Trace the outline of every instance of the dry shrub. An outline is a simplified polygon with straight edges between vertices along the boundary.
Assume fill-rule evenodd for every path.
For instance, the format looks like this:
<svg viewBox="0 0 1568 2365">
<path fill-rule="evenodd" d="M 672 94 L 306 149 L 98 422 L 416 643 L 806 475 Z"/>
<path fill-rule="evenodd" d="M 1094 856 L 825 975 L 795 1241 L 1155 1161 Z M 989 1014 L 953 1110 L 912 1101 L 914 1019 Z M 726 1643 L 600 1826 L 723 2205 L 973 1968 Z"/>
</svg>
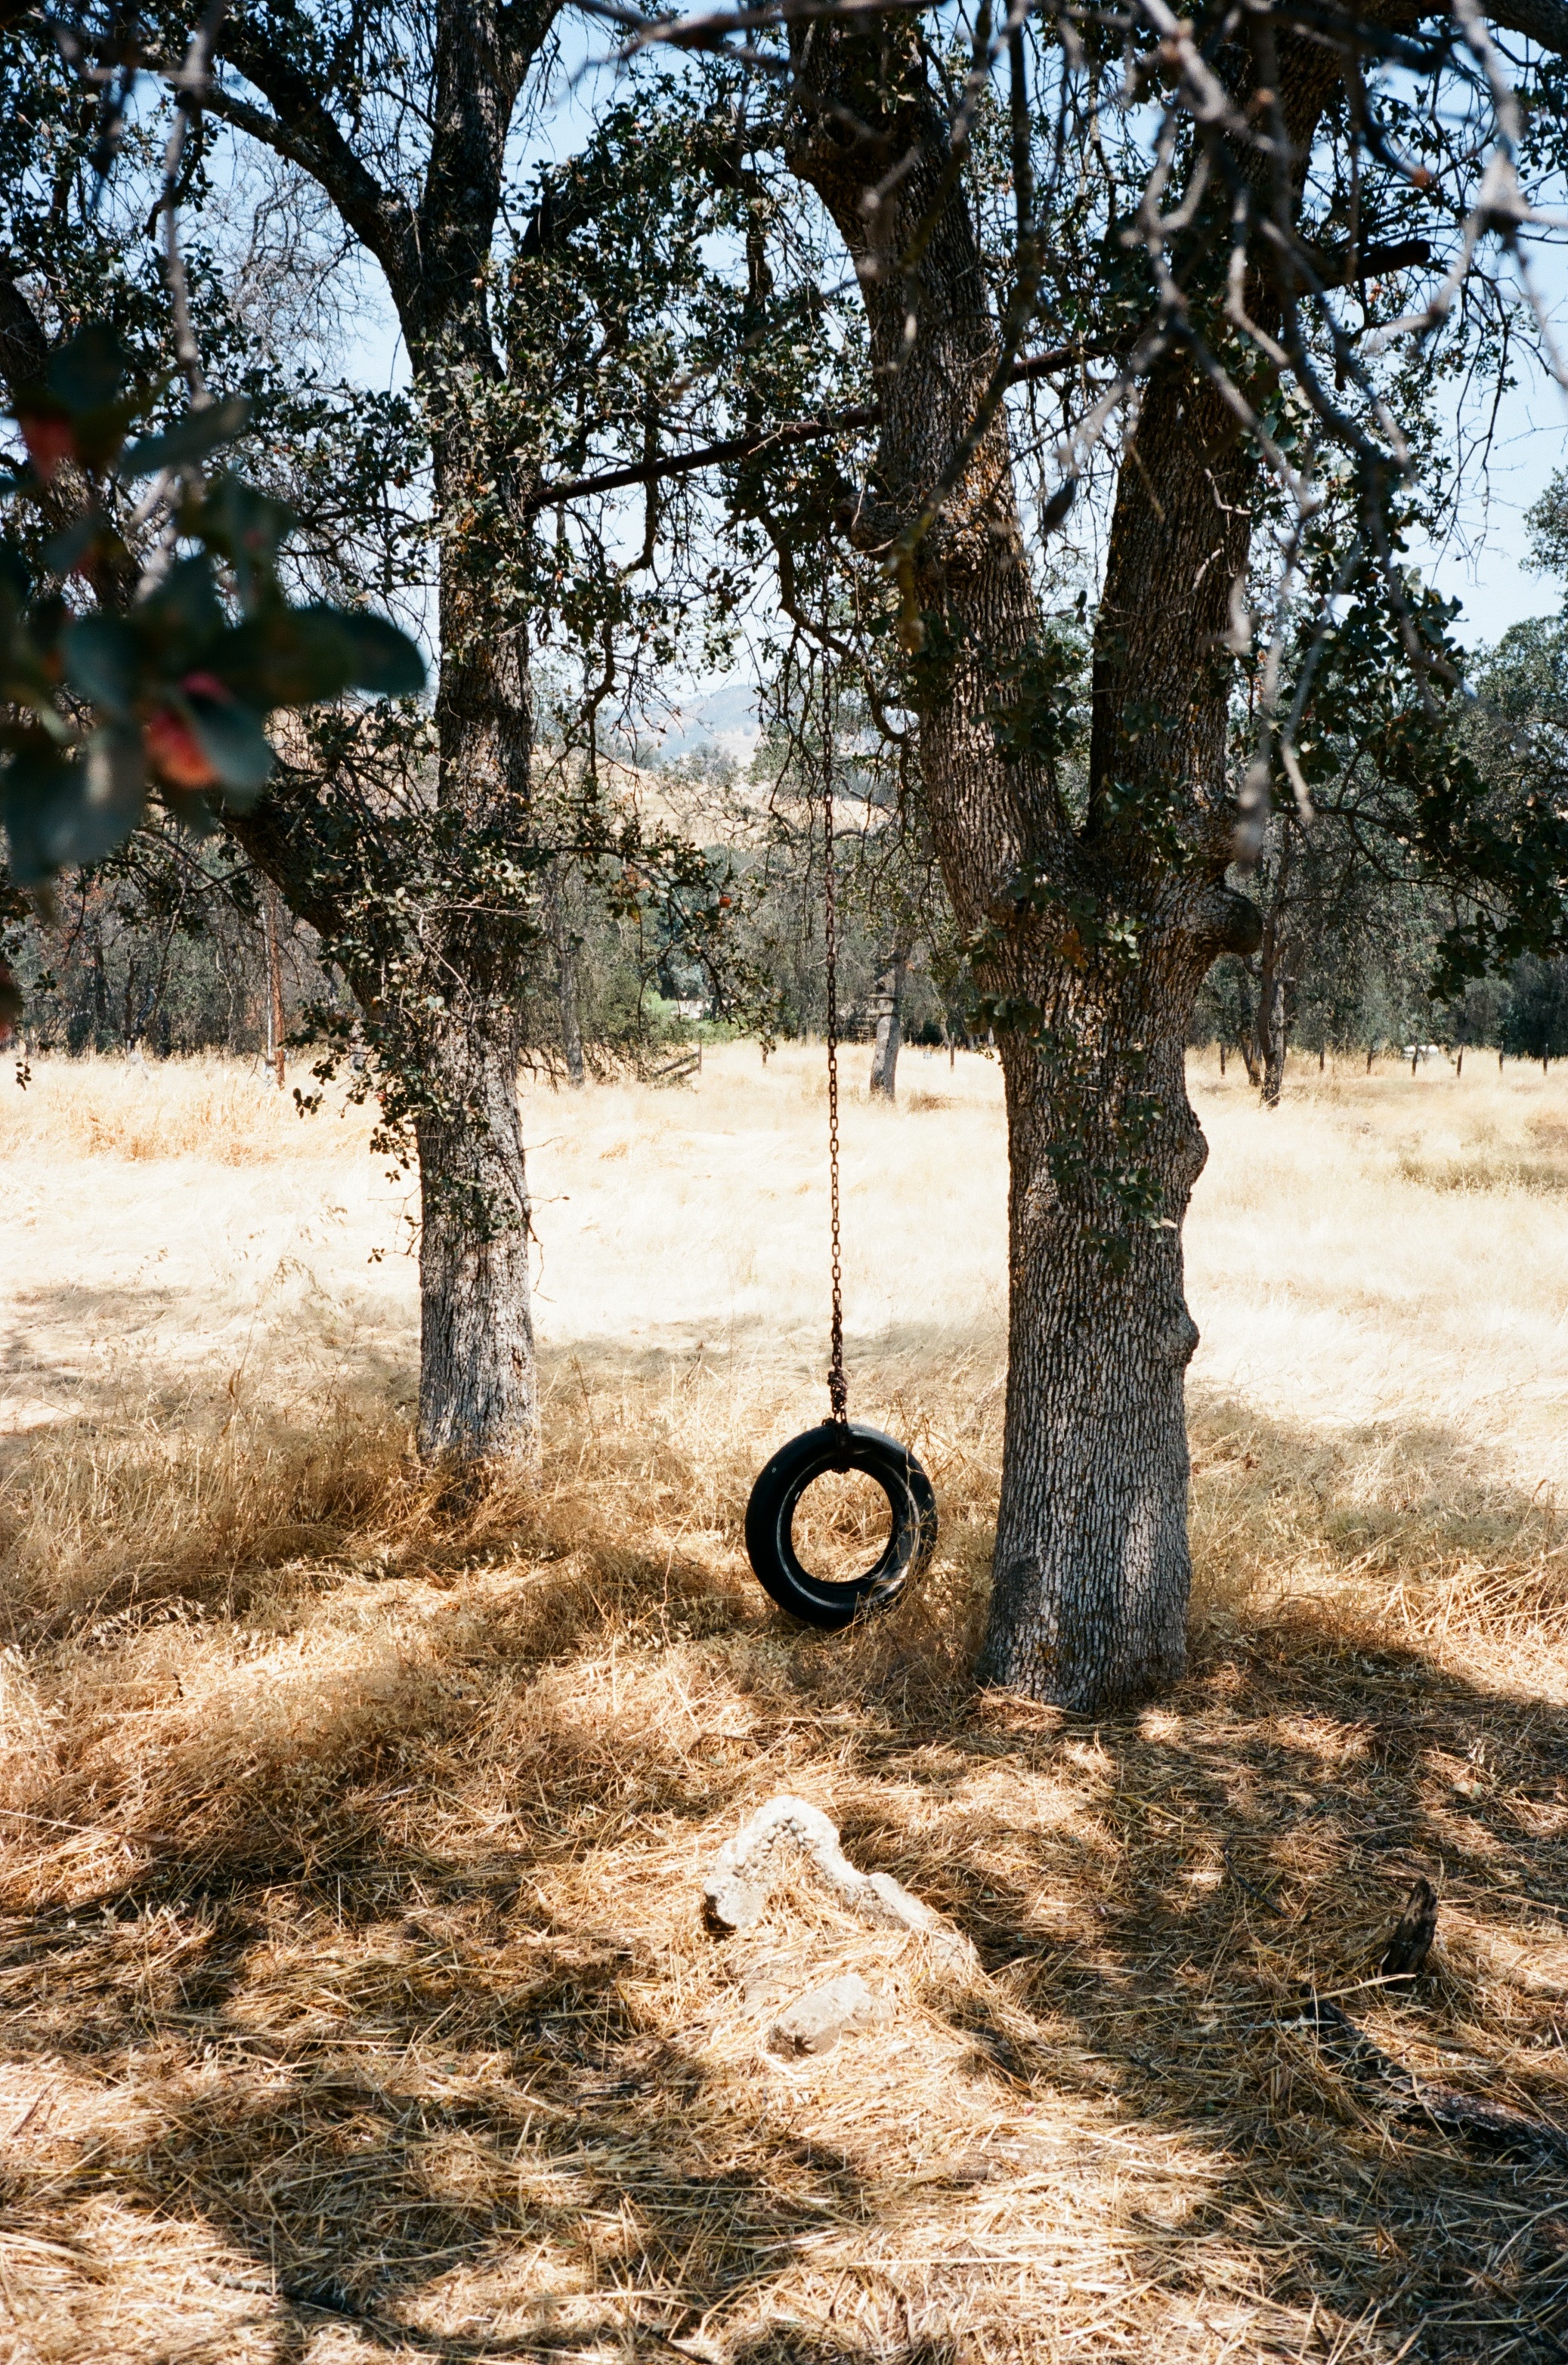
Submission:
<svg viewBox="0 0 1568 2365">
<path fill-rule="evenodd" d="M 1490 1196 L 1505 1192 L 1517 1191 L 1553 1195 L 1568 1191 L 1568 1161 L 1533 1158 L 1518 1153 L 1474 1151 L 1430 1159 L 1406 1152 L 1397 1162 L 1402 1178 L 1428 1189 Z"/>
<path fill-rule="evenodd" d="M 0 1536 L 4 1542 L 4 1613 L 13 1640 L 28 1642 L 110 1622 L 129 1631 L 172 1596 L 223 1612 L 240 1607 L 254 1572 L 291 1558 L 331 1556 L 358 1540 L 368 1544 L 406 1512 L 408 1431 L 381 1404 L 342 1396 L 305 1405 L 244 1404 L 221 1421 L 169 1427 L 165 1403 L 149 1406 L 140 1419 L 67 1426 L 46 1430 L 0 1487 Z"/>
<path fill-rule="evenodd" d="M 316 1116 L 303 1119 L 292 1100 L 263 1070 L 206 1053 L 147 1063 L 140 1059 L 40 1057 L 32 1062 L 26 1091 L 0 1093 L 0 1152 L 12 1159 L 103 1157 L 140 1162 L 196 1159 L 239 1167 L 284 1158 L 340 1159 L 350 1146 L 362 1148 L 369 1119 L 348 1108 L 340 1093 Z"/>
</svg>

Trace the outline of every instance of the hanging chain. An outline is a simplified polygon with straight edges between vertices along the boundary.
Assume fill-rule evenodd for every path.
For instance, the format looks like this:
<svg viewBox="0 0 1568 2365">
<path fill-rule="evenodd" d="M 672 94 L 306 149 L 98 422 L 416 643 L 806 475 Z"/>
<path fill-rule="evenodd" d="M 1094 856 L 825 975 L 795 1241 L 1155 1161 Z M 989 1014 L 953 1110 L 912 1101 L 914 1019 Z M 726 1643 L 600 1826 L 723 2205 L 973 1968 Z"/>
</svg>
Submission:
<svg viewBox="0 0 1568 2365">
<path fill-rule="evenodd" d="M 831 702 L 825 668 L 823 678 L 823 768 L 825 864 L 824 921 L 831 1217 L 832 1325 L 828 1384 L 833 1420 L 841 1426 L 847 1425 L 847 1387 L 844 1365 L 837 1059 L 836 936 Z"/>
</svg>

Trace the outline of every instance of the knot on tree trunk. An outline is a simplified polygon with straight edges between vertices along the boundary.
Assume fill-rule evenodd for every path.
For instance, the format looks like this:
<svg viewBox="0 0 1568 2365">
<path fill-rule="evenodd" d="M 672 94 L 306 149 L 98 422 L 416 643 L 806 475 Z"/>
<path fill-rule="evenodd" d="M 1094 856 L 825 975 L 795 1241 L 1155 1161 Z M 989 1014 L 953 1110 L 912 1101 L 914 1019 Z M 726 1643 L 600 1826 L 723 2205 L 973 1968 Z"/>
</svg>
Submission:
<svg viewBox="0 0 1568 2365">
<path fill-rule="evenodd" d="M 1257 905 L 1248 897 L 1217 881 L 1204 893 L 1193 913 L 1193 935 L 1200 947 L 1212 948 L 1211 958 L 1228 952 L 1248 958 L 1260 948 L 1263 933 L 1263 917 Z"/>
</svg>

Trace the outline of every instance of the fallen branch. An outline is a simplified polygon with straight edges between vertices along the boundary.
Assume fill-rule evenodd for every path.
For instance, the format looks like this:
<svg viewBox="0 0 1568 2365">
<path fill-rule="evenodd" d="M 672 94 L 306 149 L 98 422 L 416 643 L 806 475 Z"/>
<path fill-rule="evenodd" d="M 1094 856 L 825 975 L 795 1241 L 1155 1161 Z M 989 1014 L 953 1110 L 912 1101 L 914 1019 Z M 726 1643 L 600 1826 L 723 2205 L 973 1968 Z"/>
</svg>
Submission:
<svg viewBox="0 0 1568 2365">
<path fill-rule="evenodd" d="M 1344 2075 L 1359 2083 L 1377 2083 L 1399 2101 L 1401 2116 L 1423 2116 L 1445 2132 L 1518 2147 L 1550 2150 L 1568 2158 L 1568 2127 L 1531 2116 L 1509 2106 L 1462 2094 L 1445 2085 L 1419 2080 L 1386 2054 L 1335 2003 L 1311 1994 L 1300 2022 L 1286 2024 L 1310 2028 L 1326 2057 Z"/>
</svg>

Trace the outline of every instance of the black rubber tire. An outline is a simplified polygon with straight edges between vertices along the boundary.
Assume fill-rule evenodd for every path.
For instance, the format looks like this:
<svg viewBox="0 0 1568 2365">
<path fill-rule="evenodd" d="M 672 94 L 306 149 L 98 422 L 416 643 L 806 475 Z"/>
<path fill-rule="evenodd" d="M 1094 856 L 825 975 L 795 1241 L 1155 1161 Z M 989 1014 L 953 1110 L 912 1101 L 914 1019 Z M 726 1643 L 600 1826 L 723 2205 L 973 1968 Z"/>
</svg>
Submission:
<svg viewBox="0 0 1568 2365">
<path fill-rule="evenodd" d="M 927 1475 L 913 1456 L 892 1437 L 863 1424 L 829 1421 L 790 1440 L 773 1456 L 754 1484 L 745 1519 L 745 1542 L 753 1571 L 770 1597 L 790 1614 L 815 1627 L 832 1631 L 846 1627 L 858 1615 L 889 1607 L 928 1561 L 937 1537 L 935 1496 Z M 892 1517 L 890 1539 L 876 1564 L 857 1579 L 835 1583 L 816 1577 L 803 1567 L 794 1549 L 792 1528 L 796 1507 L 808 1486 L 825 1474 L 857 1470 L 871 1477 L 887 1496 Z"/>
</svg>

